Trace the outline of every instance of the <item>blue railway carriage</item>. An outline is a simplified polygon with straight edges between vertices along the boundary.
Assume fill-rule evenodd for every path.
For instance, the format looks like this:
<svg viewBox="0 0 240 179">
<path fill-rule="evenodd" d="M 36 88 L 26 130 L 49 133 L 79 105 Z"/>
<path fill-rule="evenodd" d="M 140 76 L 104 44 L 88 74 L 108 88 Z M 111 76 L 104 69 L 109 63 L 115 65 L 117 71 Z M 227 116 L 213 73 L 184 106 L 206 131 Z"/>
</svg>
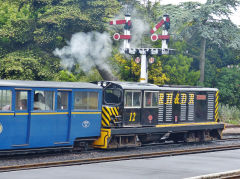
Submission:
<svg viewBox="0 0 240 179">
<path fill-rule="evenodd" d="M 89 83 L 55 82 L 33 81 L 20 81 L 0 80 L 0 150 L 10 150 L 38 148 L 72 147 L 75 145 L 81 145 L 85 143 L 91 142 L 100 136 L 101 122 L 102 88 L 94 84 Z"/>
<path fill-rule="evenodd" d="M 214 88 L 208 88 L 184 86 L 158 86 L 146 83 L 124 82 L 118 82 L 109 81 L 105 82 L 98 82 L 99 85 L 103 87 L 102 125 L 101 137 L 93 143 L 96 148 L 115 148 L 133 146 L 138 146 L 144 143 L 159 141 L 172 140 L 176 142 L 181 141 L 192 142 L 212 140 L 221 138 L 221 135 L 224 125 L 219 123 L 218 114 L 218 90 Z"/>
</svg>

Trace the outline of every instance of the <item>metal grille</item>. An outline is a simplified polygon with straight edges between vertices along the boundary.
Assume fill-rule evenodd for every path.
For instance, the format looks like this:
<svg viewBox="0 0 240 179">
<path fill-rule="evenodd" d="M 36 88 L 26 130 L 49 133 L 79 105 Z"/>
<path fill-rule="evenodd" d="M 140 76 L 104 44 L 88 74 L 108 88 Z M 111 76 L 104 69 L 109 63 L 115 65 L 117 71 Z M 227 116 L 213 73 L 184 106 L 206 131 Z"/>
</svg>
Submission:
<svg viewBox="0 0 240 179">
<path fill-rule="evenodd" d="M 173 105 L 172 107 L 173 99 L 173 93 L 172 92 L 168 92 L 167 94 L 166 92 L 166 104 L 165 102 L 166 106 L 166 114 L 165 117 L 166 115 L 165 119 L 167 123 L 168 122 L 172 121 L 172 111 Z"/>
<path fill-rule="evenodd" d="M 158 122 L 163 122 L 163 118 L 164 108 L 164 104 L 159 104 L 158 111 Z"/>
<path fill-rule="evenodd" d="M 188 119 L 189 121 L 193 121 L 194 119 L 194 104 L 189 104 L 188 107 Z"/>
<path fill-rule="evenodd" d="M 158 108 L 158 122 L 163 122 L 164 114 L 164 93 L 159 93 L 159 100 L 158 105 L 159 103 Z"/>
<path fill-rule="evenodd" d="M 166 104 L 166 121 L 172 121 L 172 104 Z"/>
<path fill-rule="evenodd" d="M 209 93 L 208 96 L 208 113 L 207 120 L 213 120 L 214 116 L 214 94 L 213 93 Z"/>
<path fill-rule="evenodd" d="M 186 102 L 185 104 L 181 104 L 181 112 L 180 119 L 181 121 L 185 121 L 186 119 L 186 110 L 187 112 Z"/>
</svg>

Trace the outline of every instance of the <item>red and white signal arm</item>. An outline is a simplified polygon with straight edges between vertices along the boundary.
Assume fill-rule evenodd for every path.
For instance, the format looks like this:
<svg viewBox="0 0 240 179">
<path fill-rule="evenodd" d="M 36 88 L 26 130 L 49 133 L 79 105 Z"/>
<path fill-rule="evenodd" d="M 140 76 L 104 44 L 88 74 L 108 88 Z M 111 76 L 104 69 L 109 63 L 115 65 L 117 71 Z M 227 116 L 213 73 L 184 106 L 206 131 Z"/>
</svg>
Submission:
<svg viewBox="0 0 240 179">
<path fill-rule="evenodd" d="M 150 64 L 154 63 L 155 60 L 152 56 L 150 59 L 149 57 L 149 62 Z"/>
<path fill-rule="evenodd" d="M 170 37 L 170 35 L 162 35 L 152 34 L 151 37 L 152 42 L 153 41 L 157 41 L 159 39 L 164 40 L 168 40 Z"/>
<path fill-rule="evenodd" d="M 119 33 L 115 33 L 113 36 L 114 40 L 119 40 L 120 38 L 120 34 Z"/>
<path fill-rule="evenodd" d="M 138 57 L 136 57 L 135 61 L 137 64 L 140 63 L 141 59 Z"/>
</svg>

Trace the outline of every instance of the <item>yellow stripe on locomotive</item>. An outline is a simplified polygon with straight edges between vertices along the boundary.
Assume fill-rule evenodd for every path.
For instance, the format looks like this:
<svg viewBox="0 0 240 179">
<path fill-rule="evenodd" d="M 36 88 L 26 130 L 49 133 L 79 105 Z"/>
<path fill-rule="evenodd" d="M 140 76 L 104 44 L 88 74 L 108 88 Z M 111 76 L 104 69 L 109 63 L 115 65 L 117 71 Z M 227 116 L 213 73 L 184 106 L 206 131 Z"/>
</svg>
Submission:
<svg viewBox="0 0 240 179">
<path fill-rule="evenodd" d="M 216 92 L 215 105 L 215 121 L 218 122 L 219 121 L 218 110 L 218 103 L 219 95 L 219 91 Z"/>
</svg>

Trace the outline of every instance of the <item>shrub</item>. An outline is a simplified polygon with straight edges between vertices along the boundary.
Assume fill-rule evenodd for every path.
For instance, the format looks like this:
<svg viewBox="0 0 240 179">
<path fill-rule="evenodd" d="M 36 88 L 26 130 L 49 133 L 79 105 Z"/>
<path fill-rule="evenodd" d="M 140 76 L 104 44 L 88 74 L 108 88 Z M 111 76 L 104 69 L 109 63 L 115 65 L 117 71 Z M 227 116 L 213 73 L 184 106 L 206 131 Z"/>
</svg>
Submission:
<svg viewBox="0 0 240 179">
<path fill-rule="evenodd" d="M 240 124 L 240 110 L 235 106 L 229 106 L 228 104 L 224 105 L 225 104 L 220 104 L 219 107 L 219 115 L 221 122 L 223 122 L 233 124 Z"/>
</svg>

